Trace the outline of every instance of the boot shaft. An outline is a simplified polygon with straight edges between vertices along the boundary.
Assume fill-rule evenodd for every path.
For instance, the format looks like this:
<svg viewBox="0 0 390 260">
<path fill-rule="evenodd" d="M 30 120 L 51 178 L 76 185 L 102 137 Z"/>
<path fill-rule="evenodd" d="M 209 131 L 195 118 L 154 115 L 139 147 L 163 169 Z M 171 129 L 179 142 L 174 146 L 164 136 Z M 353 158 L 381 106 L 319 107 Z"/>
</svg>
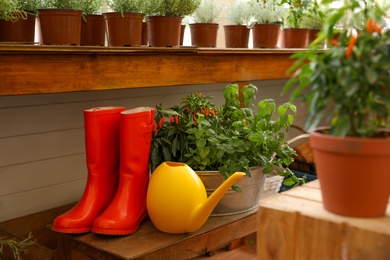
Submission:
<svg viewBox="0 0 390 260">
<path fill-rule="evenodd" d="M 98 107 L 85 110 L 84 111 L 85 136 L 86 158 L 89 172 L 94 174 L 97 170 L 102 171 L 108 171 L 119 165 L 119 136 L 121 112 L 126 109 L 123 107 Z"/>
</svg>

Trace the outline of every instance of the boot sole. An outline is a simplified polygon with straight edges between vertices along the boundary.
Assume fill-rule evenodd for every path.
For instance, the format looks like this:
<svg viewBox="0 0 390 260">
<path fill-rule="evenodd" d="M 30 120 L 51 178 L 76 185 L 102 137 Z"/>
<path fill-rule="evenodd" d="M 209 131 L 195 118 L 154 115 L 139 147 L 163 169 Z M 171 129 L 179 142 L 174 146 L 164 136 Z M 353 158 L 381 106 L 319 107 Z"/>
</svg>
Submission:
<svg viewBox="0 0 390 260">
<path fill-rule="evenodd" d="M 73 234 L 78 234 L 87 233 L 91 232 L 91 227 L 79 228 L 69 228 L 57 227 L 53 226 L 52 229 L 52 230 L 60 233 Z"/>
<path fill-rule="evenodd" d="M 97 228 L 93 227 L 91 231 L 94 233 L 104 235 L 129 235 L 134 233 L 138 230 L 139 226 L 138 224 L 138 226 L 130 229 L 105 229 Z"/>
</svg>

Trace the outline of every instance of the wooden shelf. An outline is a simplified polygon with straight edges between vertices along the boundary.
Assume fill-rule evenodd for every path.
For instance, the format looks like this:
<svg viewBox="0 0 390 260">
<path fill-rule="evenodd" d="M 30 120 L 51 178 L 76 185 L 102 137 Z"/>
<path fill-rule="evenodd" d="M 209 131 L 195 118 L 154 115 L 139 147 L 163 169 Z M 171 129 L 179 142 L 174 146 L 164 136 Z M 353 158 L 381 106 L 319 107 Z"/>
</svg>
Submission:
<svg viewBox="0 0 390 260">
<path fill-rule="evenodd" d="M 287 78 L 286 70 L 292 65 L 291 55 L 298 50 L 294 49 L 230 49 L 182 47 L 178 48 L 160 48 L 140 47 L 136 48 L 124 47 L 105 47 L 24 45 L 1 44 L 0 49 L 0 70 L 1 74 L 0 91 L 0 96 L 30 94 L 101 90 L 132 88 L 159 87 L 168 86 L 261 80 Z"/>
<path fill-rule="evenodd" d="M 58 234 L 58 255 L 59 259 L 161 259 L 188 259 L 199 256 L 222 247 L 233 240 L 238 239 L 251 234 L 256 231 L 256 215 L 257 209 L 244 213 L 235 215 L 218 217 L 210 217 L 204 225 L 197 231 L 192 233 L 175 235 L 171 234 L 163 233 L 157 230 L 149 220 L 143 222 L 137 232 L 129 236 L 115 237 L 102 236 L 91 233 L 83 235 L 74 235 Z"/>
</svg>

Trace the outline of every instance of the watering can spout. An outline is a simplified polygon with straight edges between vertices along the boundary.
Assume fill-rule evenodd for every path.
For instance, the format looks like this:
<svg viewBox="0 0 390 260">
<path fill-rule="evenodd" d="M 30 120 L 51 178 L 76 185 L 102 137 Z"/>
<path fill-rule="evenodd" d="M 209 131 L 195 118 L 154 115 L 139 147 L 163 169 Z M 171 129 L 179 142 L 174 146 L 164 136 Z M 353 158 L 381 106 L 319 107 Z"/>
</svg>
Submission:
<svg viewBox="0 0 390 260">
<path fill-rule="evenodd" d="M 187 232 L 193 232 L 200 228 L 207 220 L 213 210 L 217 204 L 231 187 L 235 183 L 244 176 L 247 175 L 243 172 L 236 172 L 232 175 L 217 188 L 208 198 L 204 203 L 195 208 L 192 214 L 188 224 Z"/>
</svg>

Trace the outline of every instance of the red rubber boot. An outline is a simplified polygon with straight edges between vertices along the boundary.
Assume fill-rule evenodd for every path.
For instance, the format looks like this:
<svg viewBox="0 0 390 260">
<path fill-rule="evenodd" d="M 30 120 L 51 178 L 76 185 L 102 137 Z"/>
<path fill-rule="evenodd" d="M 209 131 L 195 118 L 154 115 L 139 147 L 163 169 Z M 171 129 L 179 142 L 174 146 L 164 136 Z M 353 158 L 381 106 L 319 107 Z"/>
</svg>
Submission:
<svg viewBox="0 0 390 260">
<path fill-rule="evenodd" d="M 103 107 L 89 109 L 84 111 L 85 136 L 86 154 L 86 160 L 88 171 L 87 183 L 83 195 L 78 203 L 72 209 L 56 218 L 52 230 L 63 233 L 83 233 L 90 232 L 92 227 L 93 222 L 107 207 L 111 202 L 117 190 L 118 185 L 119 167 L 119 145 L 120 113 L 126 109 L 122 107 Z"/>
<path fill-rule="evenodd" d="M 92 232 L 109 235 L 126 235 L 134 233 L 138 228 L 141 222 L 147 217 L 146 200 L 147 189 L 149 180 L 149 159 L 150 147 L 154 125 L 154 109 L 149 107 L 140 107 L 128 110 L 121 113 L 120 140 L 120 164 L 119 185 L 118 190 L 112 202 L 104 212 L 95 221 L 92 228 Z"/>
</svg>

